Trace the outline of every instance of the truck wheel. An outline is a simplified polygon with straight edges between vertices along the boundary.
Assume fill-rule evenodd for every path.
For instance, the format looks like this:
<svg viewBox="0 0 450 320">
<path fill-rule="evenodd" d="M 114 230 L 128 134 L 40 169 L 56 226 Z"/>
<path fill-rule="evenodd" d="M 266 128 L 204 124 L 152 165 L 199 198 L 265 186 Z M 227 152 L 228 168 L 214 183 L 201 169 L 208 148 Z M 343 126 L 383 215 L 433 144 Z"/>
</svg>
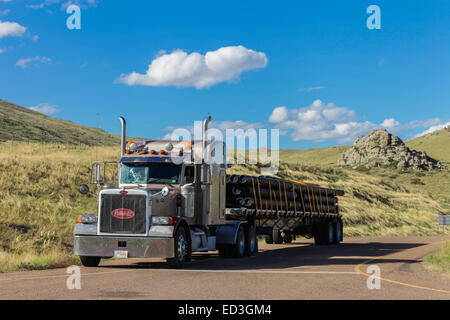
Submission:
<svg viewBox="0 0 450 320">
<path fill-rule="evenodd" d="M 88 267 L 97 267 L 99 264 L 101 260 L 101 257 L 87 256 L 80 256 L 80 259 L 83 266 Z"/>
<path fill-rule="evenodd" d="M 283 239 L 281 235 L 281 233 L 279 229 L 275 229 L 275 227 L 272 232 L 273 242 L 276 244 L 281 244 L 283 243 Z"/>
<path fill-rule="evenodd" d="M 316 245 L 323 245 L 327 244 L 326 239 L 326 224 L 324 223 L 318 223 L 314 225 L 313 236 L 314 234 L 314 240 Z"/>
<path fill-rule="evenodd" d="M 333 243 L 335 244 L 339 244 L 342 240 L 342 222 L 339 220 L 333 223 L 334 233 L 334 238 Z"/>
<path fill-rule="evenodd" d="M 287 244 L 292 243 L 293 238 L 291 234 L 285 234 L 283 238 L 283 242 Z"/>
<path fill-rule="evenodd" d="M 265 240 L 266 244 L 273 244 L 273 238 L 271 234 L 269 235 L 267 235 L 265 236 Z"/>
<path fill-rule="evenodd" d="M 251 256 L 256 254 L 258 250 L 257 245 L 258 245 L 257 240 L 256 233 L 256 229 L 254 225 L 253 224 L 248 227 L 246 240 L 245 253 L 246 256 Z"/>
<path fill-rule="evenodd" d="M 326 244 L 328 244 L 329 245 L 334 243 L 335 234 L 334 230 L 335 231 L 334 225 L 332 221 L 329 221 L 325 223 L 325 230 Z"/>
<path fill-rule="evenodd" d="M 238 232 L 236 244 L 233 247 L 233 257 L 239 258 L 243 256 L 245 252 L 246 242 L 244 228 L 241 226 L 240 225 Z"/>
<path fill-rule="evenodd" d="M 184 229 L 184 227 L 180 226 L 177 230 L 175 235 L 174 242 L 174 258 L 170 258 L 166 261 L 172 266 L 176 268 L 181 268 L 184 264 L 185 263 L 188 256 L 189 246 L 188 247 L 188 242 L 186 238 L 186 233 Z"/>
</svg>

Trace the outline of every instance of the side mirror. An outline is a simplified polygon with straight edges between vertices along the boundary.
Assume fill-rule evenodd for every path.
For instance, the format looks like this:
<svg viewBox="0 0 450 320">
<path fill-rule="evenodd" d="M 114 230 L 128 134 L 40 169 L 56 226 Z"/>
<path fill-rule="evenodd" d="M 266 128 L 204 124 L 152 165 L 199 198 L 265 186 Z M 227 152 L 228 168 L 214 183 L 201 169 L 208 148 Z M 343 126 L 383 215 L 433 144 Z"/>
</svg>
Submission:
<svg viewBox="0 0 450 320">
<path fill-rule="evenodd" d="M 79 191 L 80 193 L 85 195 L 86 194 L 90 192 L 88 191 L 90 191 L 88 186 L 86 184 L 82 184 L 79 188 Z"/>
</svg>

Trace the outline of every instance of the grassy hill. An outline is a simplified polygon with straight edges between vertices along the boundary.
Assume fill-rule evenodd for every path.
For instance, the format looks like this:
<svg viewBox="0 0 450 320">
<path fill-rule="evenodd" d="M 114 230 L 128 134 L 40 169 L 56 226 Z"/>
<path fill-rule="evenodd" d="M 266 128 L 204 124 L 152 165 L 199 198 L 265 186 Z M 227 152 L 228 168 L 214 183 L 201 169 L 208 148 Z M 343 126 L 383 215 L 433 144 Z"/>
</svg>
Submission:
<svg viewBox="0 0 450 320">
<path fill-rule="evenodd" d="M 316 148 L 304 150 L 294 150 L 286 149 L 280 150 L 280 158 L 283 162 L 295 165 L 318 166 L 328 167 L 332 167 L 336 166 L 338 159 L 339 155 L 351 146 L 337 146 L 339 147 Z"/>
<path fill-rule="evenodd" d="M 10 140 L 32 142 L 46 142 L 75 144 L 94 145 L 109 145 L 121 143 L 119 136 L 110 134 L 98 128 L 87 127 L 67 120 L 53 118 L 32 110 L 0 99 L 0 142 Z"/>
<path fill-rule="evenodd" d="M 404 143 L 411 149 L 413 149 L 426 152 L 429 156 L 447 164 L 450 164 L 450 126 L 449 128 L 445 128 L 423 136 L 410 140 Z"/>
</svg>

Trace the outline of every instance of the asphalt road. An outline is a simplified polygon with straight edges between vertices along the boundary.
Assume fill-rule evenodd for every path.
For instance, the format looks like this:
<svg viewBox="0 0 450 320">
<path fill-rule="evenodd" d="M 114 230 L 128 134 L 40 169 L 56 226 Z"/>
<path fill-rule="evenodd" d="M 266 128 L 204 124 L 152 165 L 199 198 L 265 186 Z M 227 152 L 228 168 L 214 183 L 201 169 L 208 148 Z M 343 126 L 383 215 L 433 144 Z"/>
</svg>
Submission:
<svg viewBox="0 0 450 320">
<path fill-rule="evenodd" d="M 208 254 L 194 254 L 192 262 L 186 265 L 185 269 L 177 270 L 168 268 L 161 259 L 133 259 L 102 262 L 99 268 L 81 268 L 81 289 L 68 290 L 66 282 L 69 276 L 64 269 L 8 273 L 0 274 L 0 299 L 202 299 L 383 299 L 450 299 L 450 278 L 431 274 L 423 267 L 422 260 L 424 256 L 438 248 L 443 239 L 439 237 L 385 237 L 381 238 L 358 238 L 346 239 L 341 245 L 325 246 L 314 246 L 311 241 L 300 240 L 288 245 L 267 245 L 261 242 L 258 256 L 238 259 L 221 259 L 216 253 Z M 370 275 L 367 270 L 372 264 L 380 267 L 380 289 L 368 289 L 367 280 Z M 376 285 L 377 279 L 371 279 L 370 283 Z"/>
</svg>

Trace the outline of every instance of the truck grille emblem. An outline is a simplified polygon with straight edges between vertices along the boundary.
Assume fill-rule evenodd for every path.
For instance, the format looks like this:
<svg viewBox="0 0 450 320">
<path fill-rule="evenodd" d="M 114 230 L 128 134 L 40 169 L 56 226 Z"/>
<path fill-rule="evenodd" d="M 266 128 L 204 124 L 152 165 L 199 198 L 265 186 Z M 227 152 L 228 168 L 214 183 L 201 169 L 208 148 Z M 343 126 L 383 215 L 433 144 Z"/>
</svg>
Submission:
<svg viewBox="0 0 450 320">
<path fill-rule="evenodd" d="M 135 212 L 132 210 L 124 208 L 119 208 L 114 210 L 110 213 L 116 218 L 121 219 L 129 219 L 134 217 L 135 216 Z"/>
</svg>

